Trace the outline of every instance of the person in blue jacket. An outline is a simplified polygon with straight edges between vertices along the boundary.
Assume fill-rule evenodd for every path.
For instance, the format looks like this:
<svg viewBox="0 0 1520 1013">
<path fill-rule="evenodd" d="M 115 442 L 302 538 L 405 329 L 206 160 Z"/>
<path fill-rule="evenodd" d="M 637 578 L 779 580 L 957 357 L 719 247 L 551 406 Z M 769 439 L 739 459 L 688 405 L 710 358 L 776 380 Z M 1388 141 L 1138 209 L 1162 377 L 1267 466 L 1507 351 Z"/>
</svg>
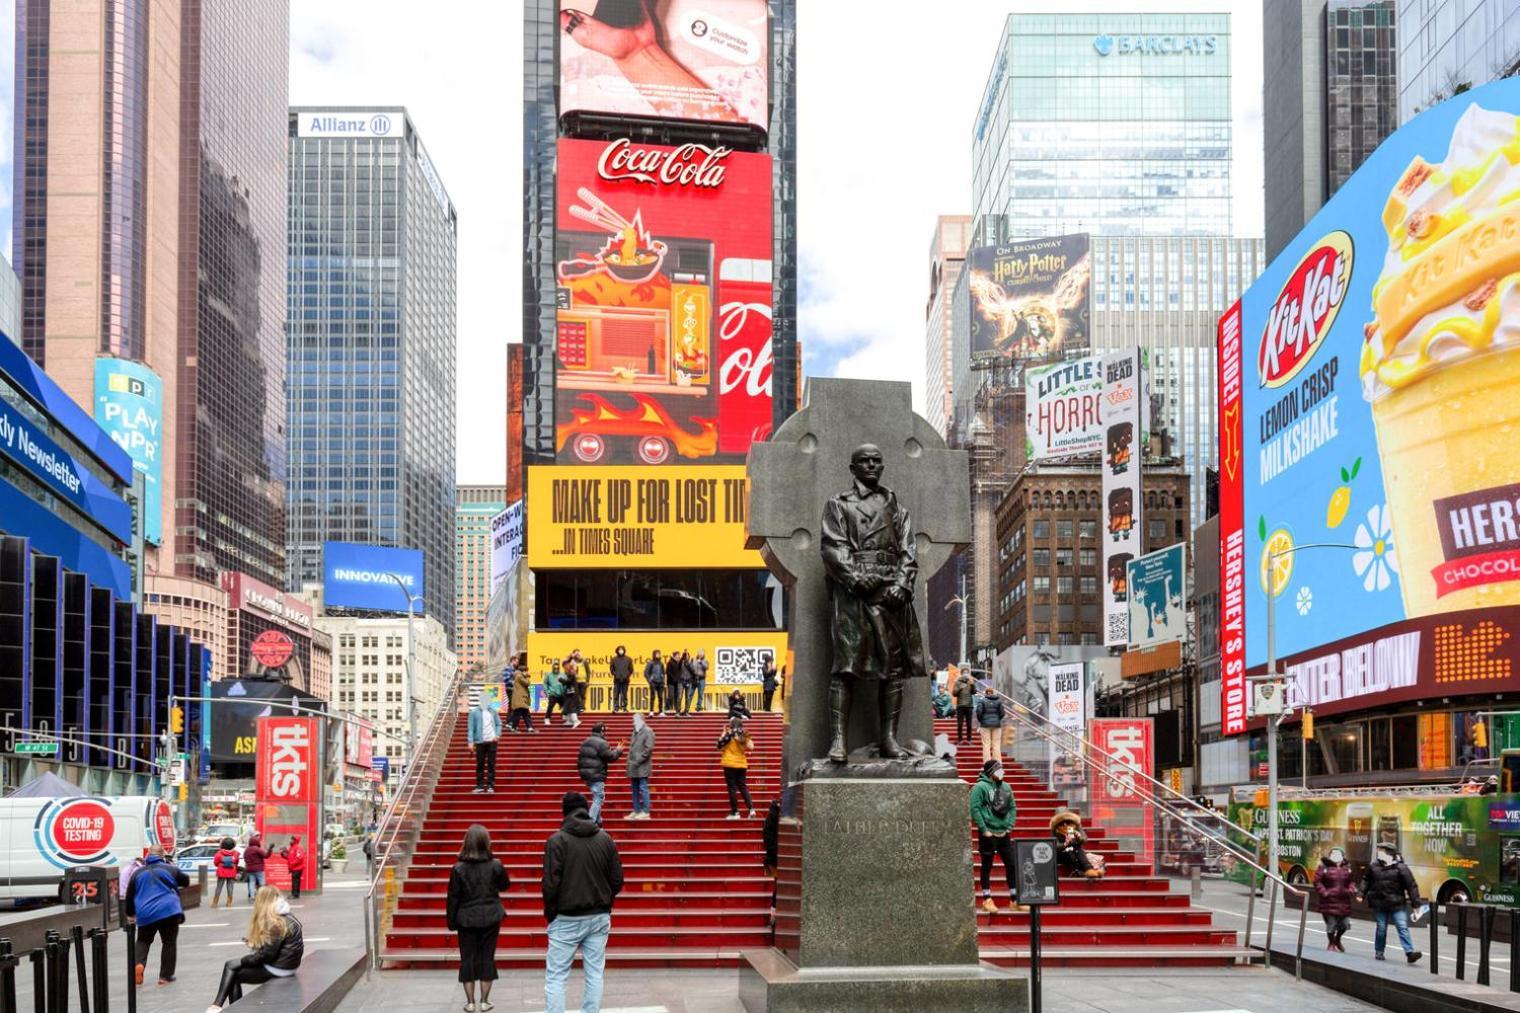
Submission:
<svg viewBox="0 0 1520 1013">
<path fill-rule="evenodd" d="M 134 969 L 136 983 L 140 985 L 143 980 L 148 953 L 155 936 L 162 940 L 159 985 L 165 985 L 174 981 L 177 959 L 177 941 L 179 926 L 185 920 L 179 891 L 190 886 L 189 877 L 175 865 L 166 861 L 163 846 L 156 845 L 150 848 L 144 864 L 132 877 L 123 906 L 125 914 L 136 922 L 137 928 Z"/>
</svg>

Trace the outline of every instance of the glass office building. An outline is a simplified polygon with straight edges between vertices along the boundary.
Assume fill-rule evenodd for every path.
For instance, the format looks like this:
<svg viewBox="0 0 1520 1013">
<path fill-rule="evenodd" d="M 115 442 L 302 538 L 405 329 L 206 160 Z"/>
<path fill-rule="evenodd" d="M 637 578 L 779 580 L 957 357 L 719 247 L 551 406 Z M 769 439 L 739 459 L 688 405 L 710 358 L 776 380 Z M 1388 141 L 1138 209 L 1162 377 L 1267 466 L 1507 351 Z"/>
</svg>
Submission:
<svg viewBox="0 0 1520 1013">
<path fill-rule="evenodd" d="M 1230 19 L 1227 13 L 1163 14 L 1046 14 L 1010 14 L 973 129 L 973 209 L 980 232 L 978 246 L 1016 239 L 1081 232 L 1108 235 L 1229 235 L 1231 231 L 1231 132 Z"/>
<path fill-rule="evenodd" d="M 1512 0 L 1398 0 L 1398 123 L 1403 124 L 1422 111 L 1460 91 L 1520 72 L 1520 6 Z"/>
<path fill-rule="evenodd" d="M 288 588 L 323 580 L 323 542 L 341 541 L 421 549 L 425 559 L 425 608 L 454 636 L 455 488 L 456 212 L 405 109 L 302 109 L 289 110 L 288 437 L 290 470 L 287 491 Z"/>
<path fill-rule="evenodd" d="M 468 671 L 484 669 L 487 662 L 487 616 L 491 592 L 492 520 L 507 508 L 505 486 L 460 485 L 456 494 L 455 547 L 456 649 L 460 665 Z"/>
</svg>

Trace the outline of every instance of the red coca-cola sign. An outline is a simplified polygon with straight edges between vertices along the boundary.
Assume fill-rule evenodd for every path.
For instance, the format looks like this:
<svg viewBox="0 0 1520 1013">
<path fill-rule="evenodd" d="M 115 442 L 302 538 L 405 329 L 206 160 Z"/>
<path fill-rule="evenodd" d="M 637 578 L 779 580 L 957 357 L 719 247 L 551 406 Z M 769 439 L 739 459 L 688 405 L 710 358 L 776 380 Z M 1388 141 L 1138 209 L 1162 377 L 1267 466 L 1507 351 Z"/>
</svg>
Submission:
<svg viewBox="0 0 1520 1013">
<path fill-rule="evenodd" d="M 647 184 L 718 188 L 725 178 L 725 161 L 733 150 L 722 146 L 712 147 L 696 143 L 689 143 L 674 147 L 636 145 L 626 137 L 609 143 L 602 152 L 597 164 L 598 176 L 607 181 L 630 180 Z"/>
<path fill-rule="evenodd" d="M 277 630 L 266 630 L 258 635 L 253 641 L 250 650 L 255 661 L 267 668 L 278 668 L 289 662 L 294 650 L 294 644 L 287 635 Z"/>
<path fill-rule="evenodd" d="M 1287 280 L 1270 311 L 1258 358 L 1261 385 L 1270 388 L 1283 386 L 1310 361 L 1333 324 L 1349 286 L 1353 260 L 1353 243 L 1348 233 L 1338 230 L 1328 234 L 1304 256 Z"/>
</svg>

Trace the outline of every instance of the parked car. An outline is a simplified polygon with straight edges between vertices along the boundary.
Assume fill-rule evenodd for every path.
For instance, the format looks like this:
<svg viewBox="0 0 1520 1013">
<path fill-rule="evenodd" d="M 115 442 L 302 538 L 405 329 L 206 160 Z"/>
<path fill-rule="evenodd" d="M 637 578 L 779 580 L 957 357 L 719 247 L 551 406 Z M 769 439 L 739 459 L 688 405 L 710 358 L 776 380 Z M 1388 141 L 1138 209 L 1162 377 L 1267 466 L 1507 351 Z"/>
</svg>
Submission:
<svg viewBox="0 0 1520 1013">
<path fill-rule="evenodd" d="M 248 835 L 247 828 L 241 824 L 235 823 L 218 823 L 206 825 L 193 839 L 194 844 L 219 844 L 225 838 L 232 837 L 240 849 L 247 843 Z"/>
<path fill-rule="evenodd" d="M 174 854 L 174 863 L 193 878 L 201 867 L 207 868 L 209 877 L 215 879 L 214 857 L 220 849 L 220 840 L 216 843 L 196 843 L 180 850 Z M 246 880 L 246 870 L 243 864 L 240 853 L 236 877 L 239 882 Z"/>
</svg>

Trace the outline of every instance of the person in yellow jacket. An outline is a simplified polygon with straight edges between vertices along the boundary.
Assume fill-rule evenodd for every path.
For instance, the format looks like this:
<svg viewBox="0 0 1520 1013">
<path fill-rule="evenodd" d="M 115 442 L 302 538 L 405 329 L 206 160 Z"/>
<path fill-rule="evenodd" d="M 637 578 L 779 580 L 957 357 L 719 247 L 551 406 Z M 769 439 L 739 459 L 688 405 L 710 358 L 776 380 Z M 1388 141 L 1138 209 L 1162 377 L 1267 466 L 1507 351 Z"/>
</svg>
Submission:
<svg viewBox="0 0 1520 1013">
<path fill-rule="evenodd" d="M 735 717 L 730 720 L 729 726 L 717 742 L 716 747 L 720 753 L 720 764 L 723 769 L 731 811 L 727 819 L 736 820 L 741 818 L 738 802 L 741 793 L 750 818 L 754 818 L 756 814 L 747 783 L 748 756 L 753 747 L 752 741 L 744 729 L 743 718 Z"/>
</svg>

